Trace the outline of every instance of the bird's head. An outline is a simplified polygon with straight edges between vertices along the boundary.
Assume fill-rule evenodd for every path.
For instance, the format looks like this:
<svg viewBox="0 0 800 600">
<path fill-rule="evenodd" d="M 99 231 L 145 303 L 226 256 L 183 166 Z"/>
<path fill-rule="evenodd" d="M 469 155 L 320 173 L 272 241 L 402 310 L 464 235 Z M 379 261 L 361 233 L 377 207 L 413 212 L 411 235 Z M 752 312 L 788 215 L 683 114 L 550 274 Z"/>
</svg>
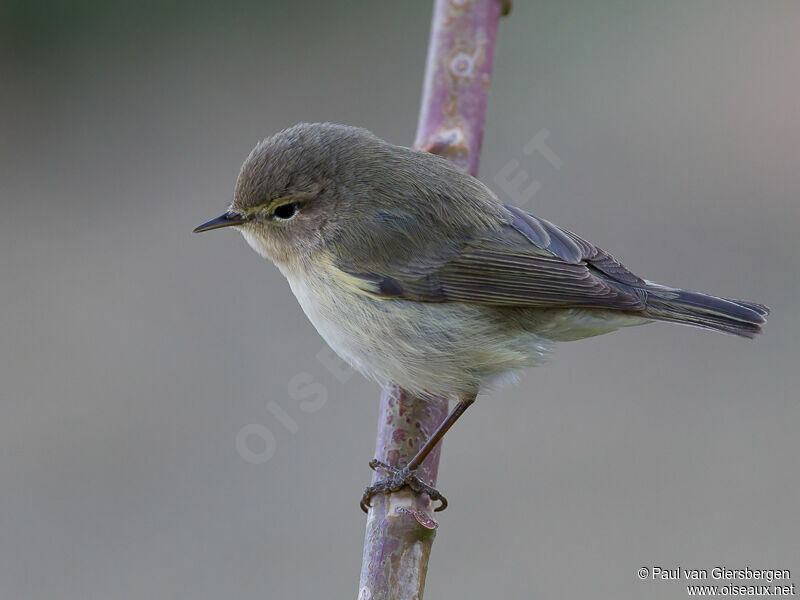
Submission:
<svg viewBox="0 0 800 600">
<path fill-rule="evenodd" d="M 195 233 L 228 226 L 239 229 L 252 247 L 283 269 L 293 264 L 310 262 L 318 251 L 323 250 L 336 254 L 338 249 L 347 248 L 355 261 L 380 259 L 386 262 L 396 259 L 397 249 L 405 239 L 422 254 L 426 245 L 450 238 L 461 239 L 471 230 L 495 227 L 504 209 L 482 184 L 447 161 L 431 154 L 389 144 L 364 129 L 328 123 L 296 125 L 260 142 L 245 160 L 238 177 L 234 197 L 226 213 L 196 228 Z"/>
<path fill-rule="evenodd" d="M 296 125 L 260 142 L 243 163 L 237 181 L 233 200 L 224 214 L 195 228 L 195 233 L 226 227 L 239 229 L 253 249 L 281 266 L 308 256 L 323 245 L 326 237 L 335 233 L 336 225 L 358 202 L 351 190 L 358 188 L 356 166 L 364 165 L 362 159 L 389 145 L 365 130 L 348 126 L 325 123 Z"/>
</svg>

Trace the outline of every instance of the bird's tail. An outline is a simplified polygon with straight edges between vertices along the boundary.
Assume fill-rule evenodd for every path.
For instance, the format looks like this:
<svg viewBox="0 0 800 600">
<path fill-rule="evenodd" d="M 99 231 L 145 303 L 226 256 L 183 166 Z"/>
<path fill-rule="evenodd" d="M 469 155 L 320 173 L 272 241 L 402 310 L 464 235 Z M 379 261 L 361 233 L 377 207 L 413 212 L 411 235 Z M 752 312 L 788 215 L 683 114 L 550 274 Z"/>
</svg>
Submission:
<svg viewBox="0 0 800 600">
<path fill-rule="evenodd" d="M 748 338 L 753 338 L 760 333 L 769 313 L 769 308 L 761 304 L 721 298 L 701 293 L 662 286 L 648 282 L 645 315 L 655 320 L 674 322 L 728 333 Z"/>
</svg>

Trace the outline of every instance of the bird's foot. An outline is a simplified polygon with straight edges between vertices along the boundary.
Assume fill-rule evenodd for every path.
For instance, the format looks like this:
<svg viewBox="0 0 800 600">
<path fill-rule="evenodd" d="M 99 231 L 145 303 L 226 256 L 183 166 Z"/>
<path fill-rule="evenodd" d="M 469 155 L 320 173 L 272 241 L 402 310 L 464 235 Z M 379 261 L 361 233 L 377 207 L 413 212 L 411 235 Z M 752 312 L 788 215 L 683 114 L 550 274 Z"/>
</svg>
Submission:
<svg viewBox="0 0 800 600">
<path fill-rule="evenodd" d="M 439 501 L 440 505 L 433 512 L 442 511 L 447 507 L 448 503 L 444 496 L 436 489 L 420 480 L 416 474 L 416 470 L 410 470 L 406 467 L 402 468 L 393 467 L 374 458 L 368 465 L 374 470 L 381 468 L 391 475 L 366 488 L 360 502 L 361 509 L 366 513 L 371 506 L 371 498 L 378 494 L 387 494 L 395 492 L 407 486 L 415 492 L 427 494 L 432 501 Z"/>
</svg>

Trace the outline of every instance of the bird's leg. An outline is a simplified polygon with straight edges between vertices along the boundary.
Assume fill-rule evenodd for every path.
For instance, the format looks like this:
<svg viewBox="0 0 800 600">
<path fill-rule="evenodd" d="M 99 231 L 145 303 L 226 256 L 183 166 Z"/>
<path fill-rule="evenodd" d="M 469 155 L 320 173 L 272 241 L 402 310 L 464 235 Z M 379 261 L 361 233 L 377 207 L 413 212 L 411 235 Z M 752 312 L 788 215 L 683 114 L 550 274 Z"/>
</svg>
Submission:
<svg viewBox="0 0 800 600">
<path fill-rule="evenodd" d="M 475 395 L 460 400 L 416 454 L 405 467 L 394 467 L 376 459 L 370 461 L 369 466 L 374 470 L 381 467 L 391 475 L 366 488 L 359 504 L 364 512 L 368 512 L 371 499 L 376 494 L 386 494 L 398 491 L 404 487 L 408 487 L 417 493 L 425 493 L 434 501 L 439 500 L 440 504 L 434 512 L 443 511 L 449 503 L 436 489 L 420 480 L 415 471 L 458 419 L 475 400 Z"/>
</svg>

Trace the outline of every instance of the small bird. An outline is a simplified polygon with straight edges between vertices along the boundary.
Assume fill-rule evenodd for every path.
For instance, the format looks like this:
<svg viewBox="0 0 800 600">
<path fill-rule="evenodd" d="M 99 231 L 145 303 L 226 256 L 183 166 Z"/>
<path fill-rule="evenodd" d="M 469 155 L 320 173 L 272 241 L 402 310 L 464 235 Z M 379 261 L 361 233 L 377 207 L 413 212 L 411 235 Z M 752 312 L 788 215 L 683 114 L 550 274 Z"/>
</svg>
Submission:
<svg viewBox="0 0 800 600">
<path fill-rule="evenodd" d="M 652 321 L 668 321 L 752 338 L 762 331 L 768 307 L 660 285 L 636 276 L 611 255 L 569 231 L 518 208 L 502 203 L 483 183 L 437 155 L 387 143 L 364 129 L 329 123 L 298 124 L 260 142 L 245 160 L 238 177 L 233 200 L 225 214 L 194 229 L 196 233 L 229 226 L 239 230 L 254 250 L 274 262 L 287 279 L 304 312 L 331 348 L 355 369 L 382 385 L 393 383 L 423 398 L 436 396 L 456 400 L 453 410 L 411 461 L 402 467 L 371 460 L 370 467 L 384 469 L 390 476 L 365 490 L 360 506 L 366 511 L 374 494 L 393 492 L 405 486 L 441 502 L 436 511 L 446 508 L 446 498 L 416 477 L 417 467 L 482 390 L 490 389 L 544 360 L 553 342 L 581 339 Z"/>
</svg>

